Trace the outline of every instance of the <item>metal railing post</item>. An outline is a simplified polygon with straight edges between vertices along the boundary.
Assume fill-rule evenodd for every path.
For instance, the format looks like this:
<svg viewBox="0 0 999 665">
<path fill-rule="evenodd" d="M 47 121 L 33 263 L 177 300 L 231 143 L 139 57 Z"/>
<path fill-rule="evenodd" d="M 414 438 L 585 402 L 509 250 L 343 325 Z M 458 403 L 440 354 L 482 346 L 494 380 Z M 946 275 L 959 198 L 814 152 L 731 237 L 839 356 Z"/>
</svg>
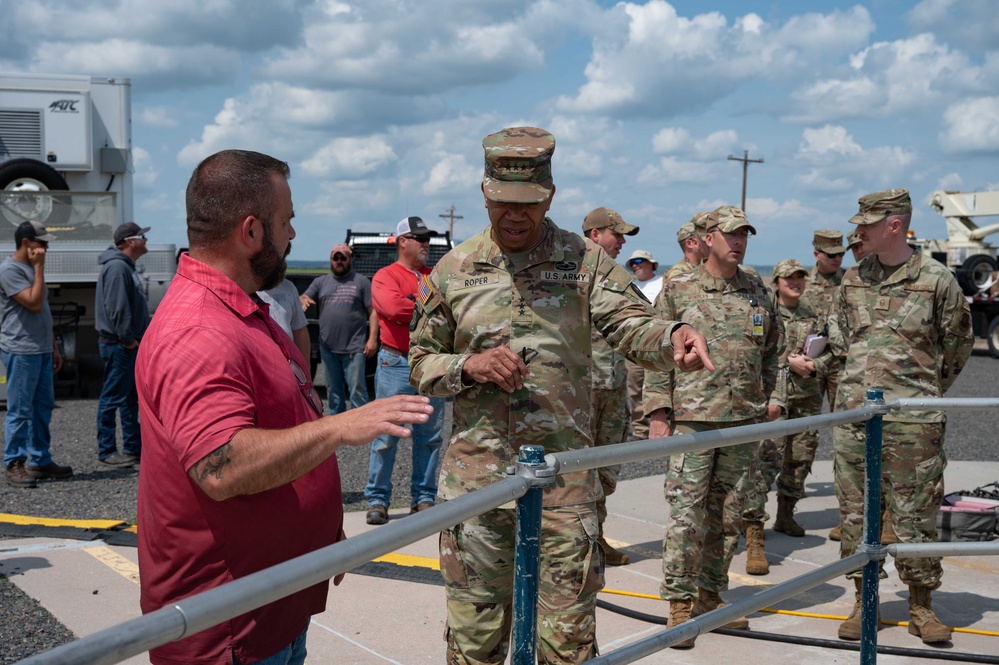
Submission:
<svg viewBox="0 0 999 665">
<path fill-rule="evenodd" d="M 883 549 L 880 542 L 882 445 L 883 415 L 889 411 L 884 401 L 883 388 L 868 388 L 864 406 L 881 407 L 866 423 L 865 441 L 866 461 L 866 482 L 864 508 L 864 531 L 861 549 L 869 552 L 875 549 Z M 861 615 L 861 665 L 874 665 L 877 660 L 878 605 L 879 601 L 878 577 L 880 562 L 884 557 L 883 551 L 878 556 L 870 558 L 862 570 Z"/>
<path fill-rule="evenodd" d="M 518 461 L 515 467 L 508 468 L 508 472 L 532 479 L 531 486 L 524 495 L 517 500 L 517 526 L 515 542 L 513 611 L 513 651 L 511 661 L 512 665 L 535 665 L 537 644 L 537 604 L 539 576 L 542 510 L 542 498 L 544 486 L 554 481 L 555 469 L 546 463 L 543 448 L 539 446 L 522 446 L 519 451 Z"/>
</svg>

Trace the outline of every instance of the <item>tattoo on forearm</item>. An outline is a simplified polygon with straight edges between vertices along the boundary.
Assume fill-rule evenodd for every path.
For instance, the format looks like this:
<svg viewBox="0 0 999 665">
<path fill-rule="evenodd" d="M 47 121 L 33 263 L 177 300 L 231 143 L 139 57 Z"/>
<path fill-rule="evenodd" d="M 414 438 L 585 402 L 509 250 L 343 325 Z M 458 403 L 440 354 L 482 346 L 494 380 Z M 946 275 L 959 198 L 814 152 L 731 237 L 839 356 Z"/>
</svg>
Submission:
<svg viewBox="0 0 999 665">
<path fill-rule="evenodd" d="M 205 481 L 209 475 L 213 475 L 217 479 L 221 479 L 223 468 L 230 463 L 229 454 L 232 447 L 231 443 L 225 444 L 209 454 L 197 464 L 197 475 L 199 482 Z"/>
</svg>

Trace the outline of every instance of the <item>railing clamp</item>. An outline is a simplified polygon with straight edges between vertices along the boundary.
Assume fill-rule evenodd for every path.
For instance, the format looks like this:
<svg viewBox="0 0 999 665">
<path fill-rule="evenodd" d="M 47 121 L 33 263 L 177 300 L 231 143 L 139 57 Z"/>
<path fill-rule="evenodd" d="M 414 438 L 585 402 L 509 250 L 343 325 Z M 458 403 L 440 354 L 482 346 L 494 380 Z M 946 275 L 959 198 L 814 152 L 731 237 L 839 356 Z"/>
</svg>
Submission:
<svg viewBox="0 0 999 665">
<path fill-rule="evenodd" d="M 514 475 L 521 477 L 528 481 L 529 487 L 546 486 L 554 482 L 557 471 L 558 464 L 553 456 L 546 456 L 541 464 L 519 461 L 512 465 L 506 467 L 506 473 L 511 476 Z"/>
<path fill-rule="evenodd" d="M 886 559 L 888 554 L 888 546 L 884 544 L 876 545 L 869 545 L 864 543 L 860 543 L 857 548 L 857 552 L 868 556 L 869 561 L 882 561 Z"/>
</svg>

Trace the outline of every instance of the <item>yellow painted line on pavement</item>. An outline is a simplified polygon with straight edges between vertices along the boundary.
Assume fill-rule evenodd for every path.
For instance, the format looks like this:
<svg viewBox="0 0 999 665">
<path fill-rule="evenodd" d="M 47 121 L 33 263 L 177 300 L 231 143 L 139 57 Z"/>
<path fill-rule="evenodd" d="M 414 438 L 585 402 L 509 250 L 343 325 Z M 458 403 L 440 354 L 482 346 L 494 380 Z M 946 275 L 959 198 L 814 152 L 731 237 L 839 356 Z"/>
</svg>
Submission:
<svg viewBox="0 0 999 665">
<path fill-rule="evenodd" d="M 440 571 L 439 559 L 428 557 L 391 553 L 373 560 L 376 562 L 381 562 L 392 563 L 403 566 L 412 567 L 422 567 Z"/>
<path fill-rule="evenodd" d="M 60 519 L 49 518 L 0 513 L 0 522 L 24 525 L 37 525 L 53 527 L 59 527 L 63 526 L 74 527 L 84 529 L 97 529 L 101 530 L 117 528 L 127 523 L 120 520 L 82 520 Z"/>
<path fill-rule="evenodd" d="M 138 585 L 140 583 L 138 566 L 127 558 L 115 552 L 106 546 L 97 546 L 83 549 L 83 550 L 125 578 Z"/>
</svg>

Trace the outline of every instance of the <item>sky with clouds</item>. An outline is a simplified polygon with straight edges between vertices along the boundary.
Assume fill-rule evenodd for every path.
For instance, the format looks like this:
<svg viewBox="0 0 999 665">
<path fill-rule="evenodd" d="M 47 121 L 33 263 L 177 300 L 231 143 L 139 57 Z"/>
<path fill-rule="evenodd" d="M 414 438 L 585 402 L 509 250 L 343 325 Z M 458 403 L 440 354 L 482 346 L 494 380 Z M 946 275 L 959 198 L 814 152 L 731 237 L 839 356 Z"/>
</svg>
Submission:
<svg viewBox="0 0 999 665">
<path fill-rule="evenodd" d="M 530 125 L 549 129 L 558 140 L 553 169 L 557 191 L 550 215 L 560 226 L 578 231 L 588 210 L 610 206 L 642 230 L 626 241 L 621 261 L 634 249 L 648 249 L 666 266 L 680 259 L 674 231 L 694 213 L 742 200 L 742 165 L 728 156 L 765 160 L 749 167 L 746 212 L 760 234 L 751 240 L 746 262 L 763 266 L 791 256 L 811 265 L 811 231 L 827 227 L 846 231 L 859 195 L 891 187 L 908 187 L 915 203 L 913 226 L 920 236 L 940 237 L 944 221 L 926 204 L 934 189 L 999 190 L 999 28 L 993 0 L 871 0 L 861 3 L 777 0 L 653 0 L 617 3 L 591 0 L 508 0 L 502 3 L 432 0 L 344 2 L 333 0 L 32 0 L 0 0 L 0 71 L 130 77 L 132 85 L 136 221 L 153 227 L 152 240 L 185 245 L 183 190 L 197 161 L 225 147 L 260 150 L 290 162 L 296 215 L 292 259 L 321 260 L 351 230 L 390 231 L 403 216 L 419 215 L 441 231 L 448 227 L 442 216 L 454 205 L 456 239 L 468 238 L 487 224 L 481 193 L 482 137 L 507 126 Z"/>
</svg>

